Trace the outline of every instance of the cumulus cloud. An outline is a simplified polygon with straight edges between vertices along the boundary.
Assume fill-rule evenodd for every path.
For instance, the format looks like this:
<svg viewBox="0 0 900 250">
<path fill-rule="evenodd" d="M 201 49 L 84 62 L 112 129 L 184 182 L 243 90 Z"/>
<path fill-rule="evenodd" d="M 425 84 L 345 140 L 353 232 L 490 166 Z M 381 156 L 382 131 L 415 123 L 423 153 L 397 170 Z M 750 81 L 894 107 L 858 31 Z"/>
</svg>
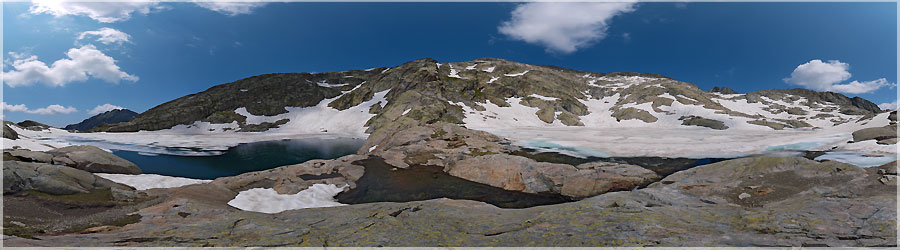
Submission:
<svg viewBox="0 0 900 250">
<path fill-rule="evenodd" d="M 4 82 L 10 87 L 27 86 L 39 82 L 52 86 L 63 86 L 72 82 L 82 82 L 87 80 L 91 77 L 96 78 L 112 83 L 117 83 L 123 80 L 135 82 L 140 78 L 122 71 L 116 64 L 116 60 L 100 51 L 94 45 L 85 45 L 81 47 L 69 49 L 66 54 L 68 58 L 61 59 L 54 62 L 49 66 L 45 63 L 38 60 L 37 55 L 13 60 L 11 64 L 12 70 L 3 72 L 2 77 Z"/>
<path fill-rule="evenodd" d="M 109 23 L 122 21 L 130 19 L 133 13 L 147 14 L 154 10 L 165 9 L 156 1 L 143 1 L 139 0 L 131 1 L 105 2 L 67 2 L 55 0 L 34 0 L 28 11 L 32 14 L 49 14 L 58 17 L 69 15 L 78 16 L 86 16 L 97 21 L 105 23 Z"/>
<path fill-rule="evenodd" d="M 883 110 L 896 110 L 898 106 L 898 101 L 896 100 L 890 103 L 884 103 L 877 105 Z"/>
<path fill-rule="evenodd" d="M 2 102 L 3 112 L 22 112 L 32 114 L 48 115 L 57 114 L 66 114 L 73 113 L 79 111 L 73 107 L 65 107 L 61 105 L 54 104 L 48 106 L 44 108 L 32 109 L 27 108 L 25 104 L 12 105 Z"/>
<path fill-rule="evenodd" d="M 610 21 L 614 16 L 635 11 L 635 3 L 629 2 L 605 3 L 585 3 L 569 2 L 565 3 L 541 2 L 520 4 L 513 10 L 511 20 L 503 22 L 498 28 L 499 32 L 514 39 L 544 46 L 548 52 L 572 53 L 606 37 Z"/>
<path fill-rule="evenodd" d="M 850 79 L 849 64 L 835 60 L 824 61 L 816 59 L 800 65 L 795 68 L 790 77 L 782 79 L 785 82 L 818 91 L 832 91 L 853 94 L 857 94 L 868 93 L 886 86 L 891 87 L 896 86 L 896 84 L 888 82 L 884 77 L 873 81 L 854 81 L 844 84 L 838 84 Z"/>
<path fill-rule="evenodd" d="M 265 5 L 265 2 L 261 2 L 257 0 L 246 0 L 241 2 L 237 2 L 207 1 L 199 1 L 195 0 L 195 4 L 200 7 L 208 9 L 225 15 L 234 16 L 242 14 L 248 14 L 252 13 L 255 8 L 261 7 Z"/>
<path fill-rule="evenodd" d="M 113 110 L 120 109 L 124 109 L 123 107 L 106 103 L 108 104 L 99 105 L 92 109 L 87 112 L 90 114 L 98 114 Z"/>
<path fill-rule="evenodd" d="M 86 16 L 99 22 L 106 23 L 110 23 L 124 21 L 130 19 L 135 13 L 142 14 L 148 14 L 154 11 L 169 9 L 169 7 L 162 5 L 160 0 L 121 0 L 114 2 L 73 2 L 54 0 L 34 0 L 28 12 L 32 14 L 49 14 L 58 17 L 70 15 L 75 16 Z M 191 0 L 197 6 L 231 16 L 252 13 L 254 9 L 262 6 L 266 4 L 260 0 L 229 0 L 215 1 Z"/>
<path fill-rule="evenodd" d="M 78 36 L 76 40 L 79 41 L 85 39 L 89 37 L 97 37 L 96 41 L 107 45 L 112 44 L 116 44 L 131 43 L 131 36 L 128 34 L 115 29 L 109 28 L 102 28 L 98 30 L 81 32 Z"/>
</svg>

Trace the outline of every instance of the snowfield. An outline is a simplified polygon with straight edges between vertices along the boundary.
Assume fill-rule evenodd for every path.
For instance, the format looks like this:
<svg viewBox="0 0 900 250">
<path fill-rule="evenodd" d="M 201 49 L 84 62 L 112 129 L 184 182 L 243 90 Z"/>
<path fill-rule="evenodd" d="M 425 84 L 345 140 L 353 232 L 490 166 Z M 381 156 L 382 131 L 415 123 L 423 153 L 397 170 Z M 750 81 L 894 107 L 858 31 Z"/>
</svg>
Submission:
<svg viewBox="0 0 900 250">
<path fill-rule="evenodd" d="M 117 174 L 95 173 L 95 175 L 105 178 L 118 183 L 130 186 L 138 190 L 145 190 L 157 188 L 171 188 L 189 185 L 207 183 L 213 180 L 206 180 L 194 179 L 179 177 L 166 176 L 154 174 L 141 174 L 137 175 Z"/>
<path fill-rule="evenodd" d="M 251 211 L 265 213 L 277 213 L 288 210 L 308 208 L 341 206 L 346 205 L 337 202 L 333 197 L 343 191 L 343 187 L 338 187 L 333 184 L 315 184 L 310 187 L 295 194 L 278 194 L 274 189 L 266 188 L 254 188 L 240 192 L 236 197 L 226 204 L 245 211 Z"/>
</svg>

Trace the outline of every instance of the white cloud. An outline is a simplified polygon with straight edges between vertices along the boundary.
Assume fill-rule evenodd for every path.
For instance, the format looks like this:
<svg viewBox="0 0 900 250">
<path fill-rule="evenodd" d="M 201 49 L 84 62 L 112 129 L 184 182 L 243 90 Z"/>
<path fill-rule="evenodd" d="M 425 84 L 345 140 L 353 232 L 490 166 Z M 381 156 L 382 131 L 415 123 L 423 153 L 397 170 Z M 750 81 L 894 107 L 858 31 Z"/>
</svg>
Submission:
<svg viewBox="0 0 900 250">
<path fill-rule="evenodd" d="M 117 83 L 122 80 L 135 82 L 140 78 L 122 71 L 113 58 L 96 49 L 93 45 L 86 45 L 79 48 L 70 48 L 66 54 L 68 58 L 57 60 L 49 66 L 34 56 L 14 60 L 11 64 L 13 70 L 2 73 L 3 80 L 9 87 L 26 86 L 39 82 L 52 86 L 63 86 L 72 82 L 82 82 L 88 80 L 91 76 L 112 83 Z"/>
<path fill-rule="evenodd" d="M 28 109 L 25 104 L 11 105 L 8 104 L 4 102 L 2 102 L 2 107 L 4 112 L 26 112 Z"/>
<path fill-rule="evenodd" d="M 86 16 L 99 22 L 106 23 L 125 21 L 131 18 L 133 14 L 149 14 L 150 12 L 169 9 L 169 7 L 162 5 L 160 0 L 121 0 L 114 2 L 74 2 L 54 0 L 33 0 L 32 5 L 29 9 L 29 14 L 49 14 L 58 17 L 70 15 L 77 16 Z M 252 13 L 254 9 L 268 4 L 262 0 L 191 0 L 196 5 L 226 15 L 233 16 Z"/>
<path fill-rule="evenodd" d="M 134 1 L 102 2 L 68 2 L 49 0 L 34 0 L 28 11 L 32 14 L 49 14 L 58 17 L 69 15 L 82 16 L 86 16 L 100 22 L 109 23 L 127 20 L 131 17 L 133 13 L 147 14 L 154 10 L 165 9 L 156 1 L 142 1 L 138 0 Z"/>
<path fill-rule="evenodd" d="M 537 2 L 519 5 L 512 13 L 512 20 L 503 22 L 498 28 L 499 32 L 514 39 L 545 46 L 548 52 L 572 53 L 606 37 L 607 30 L 611 19 L 618 15 L 635 11 L 635 3 L 629 2 L 607 3 L 561 3 Z"/>
<path fill-rule="evenodd" d="M 854 94 L 870 93 L 878 89 L 886 86 L 891 87 L 896 86 L 896 84 L 890 83 L 885 78 L 881 78 L 876 80 L 860 82 L 855 80 L 847 84 L 833 85 L 832 87 L 832 91 Z"/>
<path fill-rule="evenodd" d="M 260 2 L 256 0 L 245 0 L 241 2 L 229 2 L 194 0 L 194 3 L 200 7 L 215 11 L 225 15 L 234 16 L 242 14 L 248 14 L 252 13 L 254 9 L 265 5 L 265 2 Z"/>
<path fill-rule="evenodd" d="M 2 102 L 3 112 L 23 112 L 31 114 L 49 115 L 56 114 L 66 114 L 73 113 L 78 111 L 75 107 L 66 107 L 56 104 L 50 105 L 44 108 L 39 108 L 34 110 L 27 108 L 25 104 L 12 105 Z"/>
<path fill-rule="evenodd" d="M 898 101 L 896 100 L 890 103 L 884 103 L 877 105 L 883 110 L 896 110 L 898 106 Z"/>
<path fill-rule="evenodd" d="M 852 73 L 848 72 L 850 65 L 836 60 L 831 60 L 826 62 L 816 59 L 800 65 L 792 72 L 791 77 L 782 79 L 786 82 L 814 90 L 821 91 L 831 91 L 855 94 L 868 93 L 886 86 L 891 87 L 896 85 L 882 78 L 876 80 L 863 82 L 855 81 L 845 84 L 837 84 L 850 79 Z"/>
<path fill-rule="evenodd" d="M 113 110 L 120 109 L 124 109 L 123 107 L 115 105 L 110 104 L 106 103 L 108 104 L 99 105 L 87 112 L 90 114 L 98 114 Z"/>
<path fill-rule="evenodd" d="M 76 40 L 81 40 L 89 37 L 90 36 L 96 36 L 99 38 L 95 39 L 99 42 L 107 45 L 115 43 L 120 45 L 124 43 L 131 43 L 131 36 L 128 34 L 115 29 L 109 28 L 103 28 L 93 31 L 89 31 L 81 32 L 78 36 Z"/>
</svg>

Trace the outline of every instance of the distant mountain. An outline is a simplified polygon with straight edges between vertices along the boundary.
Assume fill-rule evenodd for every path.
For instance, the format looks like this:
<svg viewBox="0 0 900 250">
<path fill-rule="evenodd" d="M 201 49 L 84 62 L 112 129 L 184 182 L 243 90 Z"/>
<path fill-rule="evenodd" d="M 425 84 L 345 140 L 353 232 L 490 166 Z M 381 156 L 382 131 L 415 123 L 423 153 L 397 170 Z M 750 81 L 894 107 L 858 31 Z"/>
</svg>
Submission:
<svg viewBox="0 0 900 250">
<path fill-rule="evenodd" d="M 103 130 L 114 132 L 169 129 L 175 127 L 182 129 L 196 129 L 202 132 L 225 131 L 263 131 L 274 128 L 287 128 L 296 133 L 319 132 L 370 132 L 399 121 L 423 123 L 446 122 L 460 124 L 470 128 L 541 127 L 583 126 L 588 127 L 667 127 L 700 126 L 715 129 L 761 129 L 824 128 L 866 119 L 884 111 L 873 103 L 858 97 L 850 98 L 839 93 L 794 89 L 763 90 L 742 94 L 723 87 L 706 92 L 694 84 L 651 73 L 593 73 L 550 66 L 530 65 L 501 59 L 483 58 L 467 62 L 442 63 L 431 59 L 415 60 L 396 67 L 323 73 L 283 73 L 260 75 L 217 86 L 161 104 L 137 116 L 132 121 L 113 125 Z"/>
<path fill-rule="evenodd" d="M 117 109 L 109 111 L 91 117 L 79 123 L 67 125 L 64 129 L 69 130 L 75 130 L 84 132 L 89 131 L 94 128 L 103 124 L 109 124 L 109 125 L 118 123 L 131 121 L 138 113 L 127 109 Z"/>
</svg>

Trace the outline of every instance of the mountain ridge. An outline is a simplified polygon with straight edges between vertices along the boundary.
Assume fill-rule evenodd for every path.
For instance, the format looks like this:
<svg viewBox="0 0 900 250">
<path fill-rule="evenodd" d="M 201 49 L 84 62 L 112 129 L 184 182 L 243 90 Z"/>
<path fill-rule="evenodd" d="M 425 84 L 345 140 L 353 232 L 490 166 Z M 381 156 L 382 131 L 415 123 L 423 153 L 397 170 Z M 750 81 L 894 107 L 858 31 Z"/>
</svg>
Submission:
<svg viewBox="0 0 900 250">
<path fill-rule="evenodd" d="M 196 127 L 200 124 L 222 124 L 221 131 L 264 131 L 281 127 L 295 120 L 288 110 L 316 107 L 323 109 L 332 108 L 342 112 L 365 102 L 372 102 L 369 106 L 356 108 L 367 112 L 353 116 L 358 120 L 365 118 L 366 134 L 402 116 L 426 124 L 440 121 L 462 124 L 476 115 L 486 119 L 492 114 L 483 114 L 486 104 L 515 109 L 536 108 L 534 115 L 542 122 L 553 125 L 555 120 L 566 126 L 585 126 L 584 118 L 594 113 L 607 113 L 618 122 L 633 120 L 654 123 L 664 116 L 678 114 L 676 118 L 704 113 L 700 118 L 725 122 L 736 117 L 746 120 L 743 124 L 779 129 L 834 126 L 882 112 L 874 103 L 859 97 L 851 98 L 835 92 L 819 92 L 803 89 L 770 89 L 741 94 L 727 94 L 702 90 L 695 84 L 679 81 L 659 74 L 624 72 L 598 73 L 563 68 L 550 65 L 530 65 L 497 58 L 482 58 L 466 62 L 441 63 L 433 59 L 426 58 L 408 62 L 396 67 L 321 73 L 277 73 L 254 76 L 220 85 L 164 103 L 136 116 L 134 120 L 109 127 L 106 131 L 125 132 L 169 129 L 177 126 Z M 331 131 L 335 129 L 324 126 L 304 132 Z M 592 100 L 604 100 L 615 105 L 602 105 Z M 373 100 L 377 93 L 383 93 L 384 100 Z M 679 110 L 671 105 L 685 107 L 692 110 Z M 706 110 L 694 110 L 698 105 Z"/>
<path fill-rule="evenodd" d="M 107 126 L 122 122 L 127 122 L 134 118 L 139 113 L 126 109 L 114 109 L 90 117 L 78 123 L 68 125 L 63 128 L 66 130 L 74 130 L 84 132 L 90 131 L 96 127 L 101 126 Z"/>
</svg>

